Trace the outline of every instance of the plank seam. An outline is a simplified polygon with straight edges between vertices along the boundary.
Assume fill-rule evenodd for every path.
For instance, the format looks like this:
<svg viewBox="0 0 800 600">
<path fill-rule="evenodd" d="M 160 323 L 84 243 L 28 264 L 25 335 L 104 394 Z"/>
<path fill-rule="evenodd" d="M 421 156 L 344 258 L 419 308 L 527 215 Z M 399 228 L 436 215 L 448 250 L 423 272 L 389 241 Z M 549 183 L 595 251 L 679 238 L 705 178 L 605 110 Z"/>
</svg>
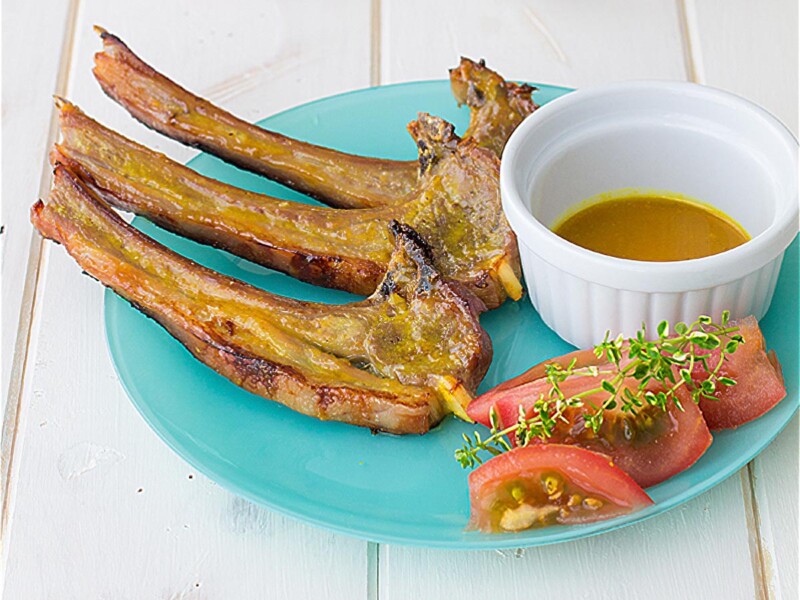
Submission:
<svg viewBox="0 0 800 600">
<path fill-rule="evenodd" d="M 375 86 L 380 85 L 381 81 L 381 0 L 371 0 L 370 11 L 371 22 L 370 27 L 370 85 Z"/>
<path fill-rule="evenodd" d="M 367 585 L 367 600 L 379 600 L 380 594 L 379 588 L 380 576 L 380 544 L 373 542 L 367 542 L 367 568 L 368 572 Z"/>
<path fill-rule="evenodd" d="M 757 592 L 763 599 L 774 597 L 769 592 L 770 588 L 768 580 L 769 569 L 767 563 L 765 550 L 763 545 L 761 515 L 757 500 L 755 475 L 755 471 L 753 461 L 746 465 L 747 475 L 747 488 L 745 491 L 750 493 L 750 502 L 748 508 L 752 512 L 753 534 L 755 538 L 755 542 L 753 550 L 755 554 L 753 562 L 757 564 L 760 576 L 760 582 L 757 582 Z"/>
<path fill-rule="evenodd" d="M 687 80 L 696 83 L 705 83 L 704 68 L 699 40 L 699 28 L 697 22 L 694 0 L 677 0 L 677 7 Z"/>
<path fill-rule="evenodd" d="M 756 493 L 752 462 L 748 464 L 740 473 L 746 523 L 749 535 L 749 549 L 755 584 L 755 598 L 764 599 L 769 597 L 768 590 L 767 571 L 761 531 L 761 524 Z M 695 83 L 704 84 L 706 80 L 700 40 L 700 31 L 695 4 L 695 0 L 676 0 L 679 19 L 687 79 Z"/>
<path fill-rule="evenodd" d="M 748 543 L 754 577 L 754 598 L 761 600 L 766 600 L 768 596 L 766 590 L 763 563 L 763 550 L 761 546 L 759 516 L 756 502 L 756 498 L 752 483 L 751 464 L 749 463 L 740 472 L 740 479 L 744 506 L 746 525 L 748 532 Z"/>
<path fill-rule="evenodd" d="M 6 537 L 12 493 L 11 489 L 14 458 L 18 432 L 33 325 L 33 321 L 40 282 L 44 242 L 39 235 L 32 232 L 12 366 L 5 412 L 3 420 L 2 465 L 2 513 L 0 517 L 0 546 L 3 558 L 2 572 L 5 571 L 5 555 Z M 63 95 L 67 93 L 75 43 L 75 33 L 80 4 L 80 0 L 71 0 L 67 15 L 59 65 L 53 94 Z M 38 193 L 38 197 L 44 197 L 50 188 L 52 177 L 49 162 L 49 149 L 56 140 L 58 133 L 58 119 L 56 110 L 52 108 L 48 132 L 46 149 Z"/>
</svg>

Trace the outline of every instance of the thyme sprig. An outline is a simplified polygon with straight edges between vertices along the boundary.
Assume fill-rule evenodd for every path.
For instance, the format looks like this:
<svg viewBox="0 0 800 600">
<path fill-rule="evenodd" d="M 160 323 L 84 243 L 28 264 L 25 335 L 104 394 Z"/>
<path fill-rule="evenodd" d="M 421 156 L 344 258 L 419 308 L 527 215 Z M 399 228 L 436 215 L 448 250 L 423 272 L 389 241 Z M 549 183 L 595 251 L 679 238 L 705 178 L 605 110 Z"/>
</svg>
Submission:
<svg viewBox="0 0 800 600">
<path fill-rule="evenodd" d="M 577 358 L 565 367 L 557 363 L 546 364 L 547 391 L 540 394 L 529 411 L 520 405 L 517 423 L 500 430 L 499 416 L 493 406 L 490 410 L 490 435 L 484 440 L 478 431 L 471 436 L 463 433 L 464 445 L 455 452 L 455 458 L 465 469 L 483 463 L 482 452 L 495 456 L 512 449 L 506 437 L 514 434 L 517 445 L 525 446 L 534 438 L 548 439 L 559 422 L 569 423 L 567 410 L 582 408 L 583 425 L 597 435 L 603 423 L 606 411 L 618 409 L 636 416 L 641 408 L 652 407 L 665 411 L 673 404 L 684 410 L 675 391 L 684 386 L 695 404 L 703 398 L 714 399 L 718 385 L 733 386 L 737 381 L 719 374 L 727 356 L 735 352 L 744 341 L 736 326 L 730 326 L 730 311 L 724 311 L 718 324 L 707 316 L 701 316 L 691 324 L 676 323 L 672 333 L 668 321 L 662 321 L 657 327 L 655 340 L 648 341 L 645 325 L 632 337 L 627 339 L 620 335 L 612 339 L 608 331 L 603 341 L 594 348 L 594 355 L 608 363 L 602 366 L 577 367 Z M 570 395 L 565 394 L 561 384 L 569 378 L 579 376 L 600 378 L 596 387 Z M 699 370 L 706 375 L 701 378 L 691 376 Z"/>
</svg>

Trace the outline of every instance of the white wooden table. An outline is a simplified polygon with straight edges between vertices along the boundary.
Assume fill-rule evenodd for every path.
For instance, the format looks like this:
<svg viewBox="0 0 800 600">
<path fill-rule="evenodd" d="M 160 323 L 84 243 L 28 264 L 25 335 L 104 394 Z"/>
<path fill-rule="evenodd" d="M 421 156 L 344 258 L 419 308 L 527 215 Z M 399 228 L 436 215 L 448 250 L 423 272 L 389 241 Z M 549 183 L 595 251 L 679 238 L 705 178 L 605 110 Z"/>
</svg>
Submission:
<svg viewBox="0 0 800 600">
<path fill-rule="evenodd" d="M 797 132 L 797 4 L 795 0 L 615 0 L 443 1 L 405 0 L 213 1 L 12 0 L 3 4 L 3 174 L 2 384 L 6 403 L 2 447 L 2 547 L 5 599 L 428 598 L 798 598 L 798 419 L 758 459 L 716 488 L 685 505 L 642 524 L 591 539 L 525 551 L 459 553 L 373 544 L 310 527 L 239 499 L 193 471 L 151 432 L 126 398 L 112 368 L 103 339 L 101 287 L 84 276 L 62 249 L 41 242 L 28 224 L 28 207 L 50 187 L 45 153 L 57 134 L 50 95 L 63 94 L 118 131 L 185 161 L 193 152 L 141 127 L 103 95 L 91 76 L 92 55 L 100 45 L 90 26 L 98 23 L 118 34 L 163 71 L 246 119 L 254 120 L 314 98 L 372 85 L 445 76 L 460 54 L 484 58 L 504 76 L 576 87 L 629 78 L 688 79 L 728 89 L 760 102 Z"/>
</svg>

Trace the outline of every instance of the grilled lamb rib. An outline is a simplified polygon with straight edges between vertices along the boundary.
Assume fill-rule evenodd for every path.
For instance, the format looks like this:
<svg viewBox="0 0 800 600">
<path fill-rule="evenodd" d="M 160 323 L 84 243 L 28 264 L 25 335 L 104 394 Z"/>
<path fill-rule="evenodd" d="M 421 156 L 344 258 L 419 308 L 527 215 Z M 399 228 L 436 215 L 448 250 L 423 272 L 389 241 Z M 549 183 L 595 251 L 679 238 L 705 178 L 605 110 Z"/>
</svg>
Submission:
<svg viewBox="0 0 800 600">
<path fill-rule="evenodd" d="M 508 139 L 519 124 L 538 107 L 532 99 L 533 86 L 525 84 L 518 84 L 504 80 L 500 75 L 486 67 L 484 59 L 478 62 L 462 57 L 459 66 L 450 70 L 451 89 L 459 105 L 466 104 L 470 109 L 470 123 L 463 137 L 470 137 L 477 140 L 480 145 L 491 150 L 500 158 Z"/>
<path fill-rule="evenodd" d="M 284 404 L 297 411 L 322 419 L 336 420 L 395 433 L 424 433 L 450 411 L 460 413 L 486 372 L 491 359 L 491 342 L 478 321 L 476 307 L 480 302 L 456 284 L 445 281 L 433 267 L 427 246 L 411 228 L 393 221 L 395 248 L 384 282 L 373 295 L 361 302 L 345 305 L 314 304 L 276 296 L 210 270 L 180 256 L 131 227 L 65 167 L 57 166 L 48 203 L 37 202 L 31 210 L 31 220 L 43 236 L 62 244 L 86 273 L 108 286 L 171 332 L 195 357 L 246 390 Z"/>
<path fill-rule="evenodd" d="M 397 161 L 356 156 L 293 139 L 261 128 L 241 120 L 186 90 L 152 68 L 133 53 L 120 39 L 97 27 L 105 49 L 95 55 L 94 75 L 105 92 L 145 125 L 180 142 L 209 152 L 241 168 L 261 174 L 316 198 L 324 203 L 341 208 L 358 208 L 400 204 L 416 197 L 436 171 L 420 173 L 417 161 Z M 459 66 L 450 71 L 451 86 L 459 104 L 467 104 L 471 110 L 470 125 L 464 137 L 472 137 L 478 145 L 490 149 L 499 156 L 511 132 L 536 106 L 531 97 L 532 87 L 508 82 L 481 63 L 462 58 Z"/>
<path fill-rule="evenodd" d="M 432 246 L 437 268 L 446 276 L 464 284 L 490 308 L 496 308 L 509 296 L 517 300 L 521 295 L 519 259 L 516 240 L 502 212 L 499 190 L 499 161 L 490 151 L 477 147 L 472 139 L 459 140 L 448 123 L 424 114 L 408 127 L 419 147 L 421 171 L 436 174 L 416 196 L 403 204 L 366 209 L 342 210 L 285 201 L 244 190 L 207 178 L 98 124 L 68 102 L 57 99 L 63 140 L 53 151 L 52 162 L 64 164 L 90 184 L 110 205 L 139 214 L 174 232 L 226 250 L 311 283 L 367 295 L 376 289 L 388 267 L 393 245 L 387 225 L 393 219 L 409 224 Z"/>
</svg>

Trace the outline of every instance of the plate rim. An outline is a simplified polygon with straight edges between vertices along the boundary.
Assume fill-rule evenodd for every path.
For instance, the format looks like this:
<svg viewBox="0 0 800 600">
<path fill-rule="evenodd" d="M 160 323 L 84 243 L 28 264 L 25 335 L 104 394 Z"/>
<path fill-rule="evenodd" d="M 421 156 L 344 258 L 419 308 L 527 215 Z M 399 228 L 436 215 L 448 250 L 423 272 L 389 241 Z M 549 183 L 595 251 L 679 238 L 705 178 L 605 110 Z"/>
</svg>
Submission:
<svg viewBox="0 0 800 600">
<path fill-rule="evenodd" d="M 259 495 L 243 487 L 222 471 L 204 464 L 179 443 L 139 398 L 134 385 L 123 372 L 124 361 L 115 349 L 110 332 L 113 327 L 112 300 L 127 302 L 107 287 L 104 292 L 103 319 L 105 343 L 115 372 L 127 396 L 147 425 L 167 447 L 199 473 L 236 495 L 281 514 L 326 530 L 373 542 L 418 547 L 457 550 L 485 550 L 543 546 L 596 536 L 638 523 L 664 513 L 712 489 L 733 475 L 762 452 L 788 425 L 798 410 L 798 401 L 781 424 L 748 453 L 738 455 L 736 459 L 711 477 L 694 483 L 680 493 L 640 511 L 590 524 L 565 527 L 553 527 L 549 533 L 542 534 L 541 528 L 536 538 L 526 538 L 525 533 L 480 536 L 473 539 L 439 539 L 432 537 L 408 536 L 387 532 L 376 532 L 374 528 L 338 523 L 323 517 L 322 512 L 311 510 L 298 510 L 284 504 Z M 374 93 L 395 88 L 436 87 L 451 83 L 446 79 L 403 82 L 360 88 L 318 98 L 286 109 L 255 121 L 255 125 L 262 125 L 266 121 L 336 99 Z M 575 89 L 567 87 L 542 83 L 531 83 L 534 87 L 567 93 Z M 188 166 L 208 153 L 200 152 L 184 162 Z M 314 508 L 310 502 L 302 502 L 303 506 Z M 336 508 L 337 515 L 344 511 Z"/>
</svg>

